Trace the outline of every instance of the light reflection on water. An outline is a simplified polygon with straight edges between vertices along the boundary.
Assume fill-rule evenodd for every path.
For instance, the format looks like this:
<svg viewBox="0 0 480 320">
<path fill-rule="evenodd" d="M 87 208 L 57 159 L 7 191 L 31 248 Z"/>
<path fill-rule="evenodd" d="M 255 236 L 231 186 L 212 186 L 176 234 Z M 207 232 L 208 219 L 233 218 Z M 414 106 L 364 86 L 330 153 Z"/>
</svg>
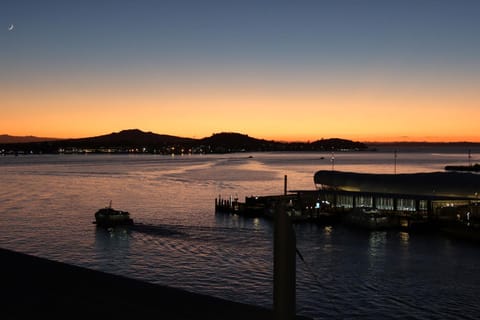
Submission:
<svg viewBox="0 0 480 320">
<path fill-rule="evenodd" d="M 215 197 L 278 194 L 283 193 L 283 175 L 288 175 L 289 189 L 312 189 L 314 171 L 331 168 L 329 153 L 267 153 L 212 156 L 187 156 L 181 157 L 105 155 L 0 157 L 0 246 L 57 260 L 238 301 L 272 307 L 272 224 L 262 219 L 246 219 L 233 215 L 214 214 L 213 206 Z M 307 263 L 297 261 L 297 299 L 299 312 L 317 318 L 459 318 L 473 318 L 480 312 L 478 292 L 480 281 L 477 268 L 480 262 L 475 245 L 453 241 L 433 234 L 410 234 L 403 232 L 369 232 L 341 227 L 306 224 L 296 226 L 297 244 Z M 108 204 L 111 199 L 114 207 L 130 211 L 135 221 L 163 226 L 168 232 L 149 232 L 119 228 L 111 230 L 97 229 L 92 223 L 94 211 Z M 408 153 L 398 155 L 397 172 L 437 171 L 445 165 L 463 163 L 465 154 Z M 335 155 L 335 168 L 339 170 L 388 172 L 392 170 L 392 155 L 388 153 L 347 153 Z"/>
</svg>

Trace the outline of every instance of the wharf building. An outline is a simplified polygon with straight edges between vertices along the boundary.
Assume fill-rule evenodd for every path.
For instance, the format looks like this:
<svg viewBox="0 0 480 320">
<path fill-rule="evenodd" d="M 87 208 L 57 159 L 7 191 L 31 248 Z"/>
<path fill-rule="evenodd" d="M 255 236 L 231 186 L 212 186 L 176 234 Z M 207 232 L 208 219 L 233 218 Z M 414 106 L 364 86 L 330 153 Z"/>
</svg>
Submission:
<svg viewBox="0 0 480 320">
<path fill-rule="evenodd" d="M 404 227 L 408 228 L 458 224 L 480 228 L 480 203 L 478 197 L 480 190 L 480 175 L 474 173 L 458 172 L 442 172 L 395 174 L 374 174 L 323 170 L 315 173 L 314 178 L 315 190 L 287 190 L 285 177 L 285 191 L 283 195 L 248 197 L 241 204 L 237 199 L 219 202 L 216 208 L 221 211 L 237 212 L 244 215 L 273 217 L 276 208 L 280 202 L 287 203 L 289 213 L 294 221 L 344 222 L 372 228 Z"/>
</svg>

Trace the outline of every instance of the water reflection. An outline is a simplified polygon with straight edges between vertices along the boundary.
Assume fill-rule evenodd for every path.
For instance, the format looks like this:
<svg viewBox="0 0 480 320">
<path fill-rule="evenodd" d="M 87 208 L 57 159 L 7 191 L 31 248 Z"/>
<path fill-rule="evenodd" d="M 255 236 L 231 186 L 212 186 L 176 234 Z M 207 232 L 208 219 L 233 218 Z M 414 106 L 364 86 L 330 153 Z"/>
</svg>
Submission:
<svg viewBox="0 0 480 320">
<path fill-rule="evenodd" d="M 323 229 L 325 237 L 326 238 L 330 238 L 333 230 L 333 227 L 331 226 L 325 226 Z"/>
<path fill-rule="evenodd" d="M 400 243 L 404 246 L 408 246 L 410 236 L 408 232 L 401 232 L 399 233 Z"/>
<path fill-rule="evenodd" d="M 380 232 L 376 231 L 378 232 L 372 232 L 370 233 L 369 242 L 369 248 L 370 256 L 374 257 L 383 255 L 385 248 L 387 236 L 387 232 L 383 231 L 384 232 Z"/>
<path fill-rule="evenodd" d="M 101 244 L 103 248 L 105 245 L 108 246 L 122 244 L 127 244 L 129 239 L 129 235 L 130 231 L 128 227 L 124 226 L 119 226 L 115 227 L 106 228 L 98 227 L 95 228 L 95 244 Z"/>
<path fill-rule="evenodd" d="M 259 217 L 253 218 L 244 217 L 237 214 L 223 213 L 215 213 L 215 218 L 216 226 L 222 227 L 226 227 L 236 229 L 249 229 L 258 231 L 271 228 L 271 221 L 269 221 L 264 218 Z"/>
<path fill-rule="evenodd" d="M 260 153 L 250 160 L 235 159 L 231 156 L 174 157 L 80 156 L 62 157 L 54 156 L 6 158 L 0 165 L 2 176 L 0 184 L 0 244 L 5 247 L 79 265 L 241 302 L 272 307 L 273 229 L 271 221 L 214 213 L 214 198 L 219 194 L 245 196 L 283 193 L 283 175 L 287 173 L 291 189 L 313 189 L 313 172 L 331 167 L 328 159 L 320 160 L 318 153 L 280 154 Z M 479 312 L 478 290 L 480 286 L 478 246 L 447 240 L 431 233 L 377 232 L 362 231 L 341 226 L 323 226 L 309 223 L 295 226 L 298 246 L 308 264 L 297 263 L 297 312 L 317 319 L 344 318 L 412 318 L 419 319 L 442 318 L 474 318 Z M 110 200 L 131 213 L 135 221 L 160 225 L 165 228 L 141 232 L 122 229 L 99 229 L 92 226 L 93 212 Z M 383 172 L 391 169 L 391 154 L 373 153 L 344 153 L 337 155 L 335 169 L 364 172 Z M 425 154 L 409 154 L 397 172 L 430 171 L 458 160 L 423 161 Z"/>
<path fill-rule="evenodd" d="M 93 256 L 95 266 L 100 269 L 107 268 L 111 268 L 111 266 L 115 266 L 121 270 L 123 270 L 132 264 L 132 260 L 130 244 L 130 230 L 126 227 L 105 228 L 95 227 L 95 242 Z"/>
</svg>

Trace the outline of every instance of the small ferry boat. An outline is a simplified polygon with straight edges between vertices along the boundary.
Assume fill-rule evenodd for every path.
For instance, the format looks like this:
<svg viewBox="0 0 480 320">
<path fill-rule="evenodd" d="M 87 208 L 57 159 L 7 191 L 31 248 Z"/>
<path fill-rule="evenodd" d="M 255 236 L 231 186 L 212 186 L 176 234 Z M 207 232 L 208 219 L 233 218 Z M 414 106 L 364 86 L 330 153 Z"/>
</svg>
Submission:
<svg viewBox="0 0 480 320">
<path fill-rule="evenodd" d="M 125 211 L 117 210 L 113 209 L 111 205 L 111 200 L 109 206 L 98 210 L 95 214 L 95 221 L 94 223 L 98 226 L 105 227 L 109 227 L 121 225 L 133 225 L 133 219 L 130 218 L 129 212 Z"/>
<path fill-rule="evenodd" d="M 371 208 L 356 208 L 351 212 L 347 213 L 344 218 L 346 223 L 374 230 L 379 229 L 392 228 L 397 226 L 396 221 L 387 215 L 383 213 L 379 210 Z"/>
</svg>

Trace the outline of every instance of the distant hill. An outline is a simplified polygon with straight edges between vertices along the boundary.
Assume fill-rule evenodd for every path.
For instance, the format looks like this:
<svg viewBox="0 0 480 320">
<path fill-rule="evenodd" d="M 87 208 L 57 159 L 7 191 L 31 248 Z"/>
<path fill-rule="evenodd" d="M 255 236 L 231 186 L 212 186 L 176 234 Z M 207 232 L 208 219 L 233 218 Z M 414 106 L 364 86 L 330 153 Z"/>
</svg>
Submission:
<svg viewBox="0 0 480 320">
<path fill-rule="evenodd" d="M 366 144 L 345 139 L 333 138 L 329 139 L 323 139 L 315 141 L 310 145 L 316 150 L 326 150 L 324 151 L 333 150 L 364 150 L 368 148 Z"/>
<path fill-rule="evenodd" d="M 130 129 L 114 133 L 89 138 L 71 139 L 62 141 L 61 145 L 68 147 L 78 147 L 76 148 L 85 147 L 93 148 L 108 147 L 128 148 L 139 147 L 156 147 L 178 145 L 185 145 L 192 144 L 196 141 L 195 139 L 178 137 L 169 135 L 157 134 L 150 132 L 146 132 L 136 129 Z"/>
<path fill-rule="evenodd" d="M 200 139 L 187 138 L 146 132 L 136 129 L 130 129 L 99 136 L 77 139 L 51 140 L 44 140 L 24 142 L 0 143 L 0 147 L 7 153 L 68 153 L 91 152 L 140 153 L 157 153 L 161 154 L 182 153 L 218 153 L 272 151 L 307 151 L 362 150 L 369 148 L 361 143 L 343 139 L 322 139 L 312 143 L 306 142 L 286 143 L 254 138 L 244 134 L 230 132 L 213 134 L 212 136 Z"/>
<path fill-rule="evenodd" d="M 271 150 L 279 147 L 282 144 L 278 142 L 254 138 L 248 136 L 248 135 L 236 133 L 217 133 L 209 137 L 201 139 L 199 142 L 202 146 L 207 146 L 211 152 L 220 153 L 230 152 L 249 151 L 262 151 Z"/>
<path fill-rule="evenodd" d="M 386 152 L 391 152 L 395 151 L 404 152 L 434 152 L 440 148 L 447 148 L 452 151 L 462 152 L 466 152 L 470 149 L 476 149 L 480 148 L 480 143 L 476 142 L 463 142 L 458 142 L 369 142 L 368 145 L 371 150 L 374 150 Z"/>
<path fill-rule="evenodd" d="M 39 142 L 44 141 L 49 141 L 58 140 L 60 139 L 52 138 L 39 137 L 31 136 L 13 136 L 5 134 L 1 134 L 3 135 L 0 135 L 0 144 L 19 143 Z"/>
</svg>

